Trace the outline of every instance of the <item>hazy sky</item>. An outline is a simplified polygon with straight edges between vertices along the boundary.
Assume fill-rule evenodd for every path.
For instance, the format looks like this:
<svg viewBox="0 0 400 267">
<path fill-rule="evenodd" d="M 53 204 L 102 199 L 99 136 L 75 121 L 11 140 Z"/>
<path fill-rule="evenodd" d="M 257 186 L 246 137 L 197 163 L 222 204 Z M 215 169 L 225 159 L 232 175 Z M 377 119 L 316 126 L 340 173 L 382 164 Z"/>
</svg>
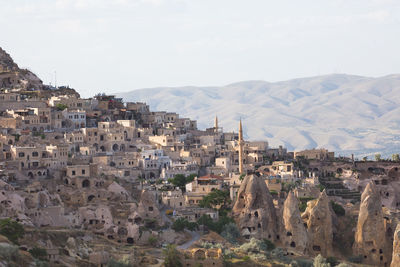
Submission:
<svg viewBox="0 0 400 267">
<path fill-rule="evenodd" d="M 276 81 L 336 72 L 369 76 L 381 76 L 393 73 L 400 73 L 400 0 L 270 0 L 103 0 L 0 0 L 0 46 L 10 53 L 20 67 L 28 67 L 47 83 L 54 81 L 54 71 L 57 71 L 58 85 L 70 85 L 86 97 L 99 92 L 119 92 L 148 87 L 195 85 L 223 85 L 244 80 L 259 80 Z"/>
</svg>

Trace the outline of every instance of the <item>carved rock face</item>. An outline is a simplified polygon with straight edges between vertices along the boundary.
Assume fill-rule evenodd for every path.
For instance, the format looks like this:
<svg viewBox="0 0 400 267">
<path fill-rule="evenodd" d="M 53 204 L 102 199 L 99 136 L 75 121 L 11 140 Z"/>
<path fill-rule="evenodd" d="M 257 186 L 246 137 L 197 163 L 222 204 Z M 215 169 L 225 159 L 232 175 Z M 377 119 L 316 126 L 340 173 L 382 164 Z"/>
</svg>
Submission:
<svg viewBox="0 0 400 267">
<path fill-rule="evenodd" d="M 386 243 L 385 236 L 385 229 L 380 194 L 373 182 L 370 182 L 366 187 L 362 195 L 356 233 L 355 236 L 355 242 L 353 246 L 354 254 L 363 256 L 363 262 L 377 266 L 383 266 L 388 264 L 388 260 L 390 256 L 389 250 Z"/>
<path fill-rule="evenodd" d="M 243 236 L 247 238 L 254 237 L 259 239 L 264 238 L 275 240 L 280 239 L 278 228 L 277 217 L 272 198 L 263 178 L 255 175 L 247 175 L 243 181 L 237 195 L 237 199 L 233 208 L 233 216 Z"/>
<path fill-rule="evenodd" d="M 284 235 L 285 245 L 302 253 L 305 253 L 308 245 L 308 239 L 307 232 L 300 215 L 299 206 L 299 202 L 292 190 L 288 195 L 287 199 L 285 201 L 283 211 L 283 220 L 285 231 Z"/>
<path fill-rule="evenodd" d="M 159 212 L 157 197 L 155 191 L 149 191 L 143 190 L 141 196 L 138 208 L 138 212 L 142 218 L 160 218 L 160 210 Z"/>
<path fill-rule="evenodd" d="M 332 244 L 333 240 L 332 219 L 332 210 L 331 210 L 329 198 L 324 190 L 320 195 L 318 199 L 312 202 L 309 202 L 307 208 L 302 217 L 306 219 L 307 223 L 307 230 L 309 238 L 308 247 L 309 252 L 314 255 L 321 254 L 325 257 L 332 256 Z"/>
<path fill-rule="evenodd" d="M 399 223 L 396 228 L 394 235 L 393 248 L 393 253 L 392 258 L 391 267 L 395 267 L 400 266 L 400 223 Z"/>
</svg>

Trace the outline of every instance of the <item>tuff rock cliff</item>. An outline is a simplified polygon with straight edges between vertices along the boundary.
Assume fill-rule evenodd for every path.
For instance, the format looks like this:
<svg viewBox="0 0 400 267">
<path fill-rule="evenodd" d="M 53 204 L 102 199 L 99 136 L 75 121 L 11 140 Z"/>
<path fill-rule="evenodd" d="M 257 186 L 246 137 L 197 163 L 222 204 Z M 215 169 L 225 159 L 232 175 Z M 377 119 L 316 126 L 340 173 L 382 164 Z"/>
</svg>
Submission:
<svg viewBox="0 0 400 267">
<path fill-rule="evenodd" d="M 308 246 L 308 251 L 313 255 L 321 254 L 325 257 L 332 255 L 333 229 L 332 217 L 333 213 L 330 204 L 329 199 L 325 190 L 321 192 L 318 199 L 313 201 L 309 201 L 307 205 L 308 205 L 305 211 L 302 215 L 302 217 L 306 222 L 308 235 L 309 239 Z"/>
<path fill-rule="evenodd" d="M 248 238 L 255 237 L 259 239 L 266 238 L 274 241 L 280 239 L 278 223 L 276 212 L 272 198 L 263 178 L 253 174 L 245 176 L 237 195 L 237 199 L 233 208 L 233 216 L 243 236 Z"/>
<path fill-rule="evenodd" d="M 308 240 L 307 231 L 303 223 L 299 209 L 299 202 L 295 195 L 294 195 L 293 191 L 290 191 L 284 203 L 283 212 L 283 222 L 285 231 L 284 236 L 284 240 L 285 246 L 290 247 L 302 253 L 306 252 L 308 244 Z"/>
<path fill-rule="evenodd" d="M 400 266 L 400 223 L 398 223 L 394 235 L 393 247 L 393 251 L 392 258 L 391 267 L 395 267 Z"/>
<path fill-rule="evenodd" d="M 376 266 L 386 266 L 391 258 L 390 251 L 386 243 L 386 234 L 382 209 L 380 194 L 375 185 L 371 180 L 366 187 L 361 197 L 361 201 L 356 232 L 355 235 L 355 241 L 353 247 L 354 255 L 363 255 L 363 263 L 370 264 Z"/>
</svg>

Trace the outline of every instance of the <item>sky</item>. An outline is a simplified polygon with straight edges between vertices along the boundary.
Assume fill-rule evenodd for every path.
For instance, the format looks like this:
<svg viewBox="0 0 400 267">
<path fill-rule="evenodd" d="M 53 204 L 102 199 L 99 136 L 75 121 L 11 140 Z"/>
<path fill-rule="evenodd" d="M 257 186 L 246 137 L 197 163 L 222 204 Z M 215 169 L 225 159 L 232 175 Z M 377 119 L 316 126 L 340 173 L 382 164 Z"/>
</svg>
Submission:
<svg viewBox="0 0 400 267">
<path fill-rule="evenodd" d="M 68 85 L 78 90 L 85 98 L 100 92 L 111 93 L 128 91 L 136 89 L 163 86 L 220 86 L 244 80 L 263 80 L 271 82 L 334 73 L 343 73 L 376 77 L 400 72 L 400 1 L 395 0 L 240 0 L 26 0 L 0 0 L 0 46 L 8 52 L 20 66 L 28 68 L 34 72 L 46 83 L 54 84 L 56 76 L 57 85 Z"/>
</svg>

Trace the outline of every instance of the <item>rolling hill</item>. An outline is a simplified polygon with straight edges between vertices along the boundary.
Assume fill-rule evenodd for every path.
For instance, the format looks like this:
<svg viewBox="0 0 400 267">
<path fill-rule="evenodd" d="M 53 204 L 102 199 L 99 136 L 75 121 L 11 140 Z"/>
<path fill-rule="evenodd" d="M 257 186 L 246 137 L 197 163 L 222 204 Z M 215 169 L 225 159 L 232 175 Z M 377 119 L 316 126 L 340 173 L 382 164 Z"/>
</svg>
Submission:
<svg viewBox="0 0 400 267">
<path fill-rule="evenodd" d="M 227 131 L 237 130 L 238 119 L 243 118 L 245 137 L 251 140 L 268 140 L 272 146 L 282 145 L 291 150 L 297 150 L 318 147 L 324 147 L 342 154 L 355 153 L 358 157 L 380 153 L 384 156 L 400 152 L 400 75 L 392 75 L 376 78 L 340 74 L 328 75 L 271 83 L 264 81 L 245 81 L 219 87 L 161 87 L 135 90 L 118 94 L 126 101 L 143 101 L 149 104 L 152 110 L 158 110 L 175 111 L 183 116 L 198 120 L 199 129 L 212 126 L 214 116 L 218 115 L 220 125 Z"/>
</svg>

